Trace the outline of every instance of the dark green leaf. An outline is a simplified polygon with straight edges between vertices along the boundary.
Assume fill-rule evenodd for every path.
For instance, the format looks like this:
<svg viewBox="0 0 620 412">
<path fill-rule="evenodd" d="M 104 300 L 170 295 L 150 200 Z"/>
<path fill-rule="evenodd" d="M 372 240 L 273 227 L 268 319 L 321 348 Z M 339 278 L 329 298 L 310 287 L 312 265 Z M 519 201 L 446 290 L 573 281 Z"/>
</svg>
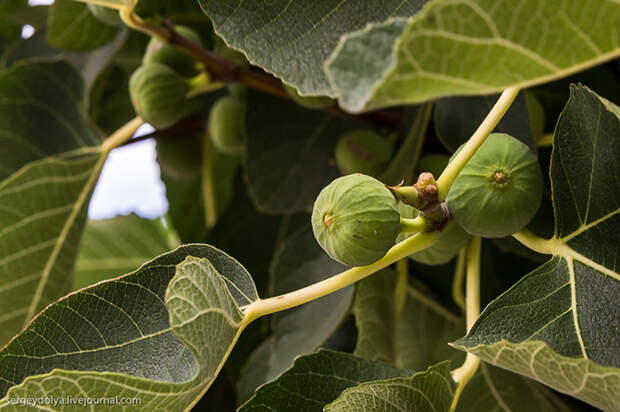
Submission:
<svg viewBox="0 0 620 412">
<path fill-rule="evenodd" d="M 363 382 L 400 377 L 409 377 L 412 373 L 383 363 L 359 358 L 352 355 L 323 349 L 316 353 L 300 357 L 295 361 L 293 366 L 272 382 L 261 387 L 252 398 L 240 408 L 239 412 L 258 411 L 299 412 L 323 411 L 323 407 L 338 397 L 343 390 Z"/>
</svg>

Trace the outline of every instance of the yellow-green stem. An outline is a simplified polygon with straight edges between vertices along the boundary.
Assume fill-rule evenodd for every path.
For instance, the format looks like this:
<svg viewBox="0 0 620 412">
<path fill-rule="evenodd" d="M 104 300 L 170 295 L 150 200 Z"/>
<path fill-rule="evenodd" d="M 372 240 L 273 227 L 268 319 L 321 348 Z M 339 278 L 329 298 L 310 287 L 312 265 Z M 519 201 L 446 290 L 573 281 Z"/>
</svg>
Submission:
<svg viewBox="0 0 620 412">
<path fill-rule="evenodd" d="M 544 254 L 549 254 L 551 255 L 558 252 L 564 244 L 560 241 L 554 237 L 550 239 L 545 239 L 537 236 L 528 230 L 524 229 L 512 235 L 514 238 L 527 247 L 539 253 Z"/>
<path fill-rule="evenodd" d="M 136 130 L 146 122 L 139 117 L 135 117 L 116 131 L 105 140 L 101 146 L 103 150 L 107 154 L 113 149 L 121 145 L 131 139 Z"/>
<path fill-rule="evenodd" d="M 550 134 L 546 134 L 541 137 L 535 144 L 539 147 L 552 146 L 553 142 L 553 138 L 554 136 L 551 132 Z"/>
<path fill-rule="evenodd" d="M 470 242 L 467 248 L 466 281 L 466 321 L 467 331 L 469 331 L 479 316 L 480 312 L 480 261 L 481 241 L 481 237 L 473 237 Z M 470 353 L 467 353 L 465 361 L 462 366 L 452 372 L 452 376 L 458 385 L 450 408 L 450 412 L 454 412 L 461 394 L 464 388 L 477 371 L 480 361 L 478 357 Z"/>
<path fill-rule="evenodd" d="M 405 305 L 407 293 L 408 285 L 408 258 L 405 258 L 398 261 L 396 265 L 398 276 L 394 294 L 394 313 L 395 321 L 394 325 L 397 325 Z"/>
<path fill-rule="evenodd" d="M 500 97 L 486 117 L 458 154 L 447 166 L 437 181 L 438 193 L 438 197 L 440 201 L 444 200 L 452 184 L 462 169 L 480 146 L 497 125 L 507 111 L 519 92 L 519 88 L 513 87 L 504 90 Z"/>
<path fill-rule="evenodd" d="M 249 319 L 255 319 L 261 316 L 298 306 L 339 290 L 364 278 L 411 254 L 424 249 L 433 245 L 439 237 L 440 233 L 436 231 L 434 232 L 419 233 L 393 246 L 384 257 L 373 263 L 365 266 L 354 267 L 330 278 L 301 289 L 282 295 L 266 299 L 259 299 L 243 308 L 246 315 Z"/>
<path fill-rule="evenodd" d="M 202 178 L 202 189 L 203 203 L 205 214 L 205 220 L 207 228 L 212 228 L 216 223 L 218 211 L 217 206 L 215 186 L 214 165 L 214 157 L 213 148 L 208 133 L 204 133 L 202 145 L 203 149 L 202 164 L 201 170 Z"/>
<path fill-rule="evenodd" d="M 452 287 L 452 296 L 455 303 L 460 307 L 462 311 L 465 311 L 465 298 L 463 292 L 463 284 L 465 272 L 466 252 L 466 248 L 463 248 L 459 253 L 457 258 L 454 277 Z"/>
<path fill-rule="evenodd" d="M 414 218 L 402 218 L 401 216 L 400 223 L 400 233 L 414 233 L 423 232 L 429 227 L 431 222 L 428 219 L 421 215 Z"/>
</svg>

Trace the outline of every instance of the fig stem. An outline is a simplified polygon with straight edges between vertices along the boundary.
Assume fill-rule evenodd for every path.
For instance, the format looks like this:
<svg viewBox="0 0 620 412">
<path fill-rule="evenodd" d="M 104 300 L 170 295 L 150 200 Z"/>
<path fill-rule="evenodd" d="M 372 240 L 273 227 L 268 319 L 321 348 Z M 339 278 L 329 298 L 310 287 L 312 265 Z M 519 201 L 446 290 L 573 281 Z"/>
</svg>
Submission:
<svg viewBox="0 0 620 412">
<path fill-rule="evenodd" d="M 541 147 L 552 146 L 553 142 L 554 134 L 550 133 L 548 134 L 544 134 L 536 143 L 536 147 Z"/>
<path fill-rule="evenodd" d="M 463 291 L 463 285 L 465 272 L 466 252 L 466 248 L 462 248 L 459 253 L 456 262 L 454 278 L 452 286 L 452 296 L 455 303 L 460 307 L 463 312 L 465 311 L 465 299 Z"/>
<path fill-rule="evenodd" d="M 466 321 L 467 331 L 469 331 L 479 316 L 480 314 L 480 264 L 481 238 L 475 235 L 470 241 L 466 253 Z M 461 394 L 464 388 L 477 371 L 480 363 L 480 359 L 468 351 L 465 361 L 462 366 L 452 371 L 452 377 L 458 384 L 449 412 L 455 412 Z"/>
<path fill-rule="evenodd" d="M 214 158 L 213 147 L 212 147 L 208 133 L 204 133 L 202 140 L 202 165 L 201 169 L 202 179 L 202 192 L 205 215 L 205 222 L 208 229 L 211 229 L 216 223 L 218 213 L 217 206 L 215 185 L 214 166 L 213 168 Z"/>
<path fill-rule="evenodd" d="M 317 299 L 346 287 L 414 253 L 432 246 L 439 238 L 440 232 L 430 232 L 418 233 L 400 242 L 392 247 L 384 257 L 369 265 L 351 268 L 339 274 L 322 281 L 292 292 L 266 299 L 259 299 L 242 308 L 247 319 L 251 321 L 268 314 L 292 308 Z"/>
<path fill-rule="evenodd" d="M 113 149 L 129 141 L 138 128 L 144 124 L 144 120 L 139 117 L 135 117 L 116 131 L 105 140 L 102 145 L 102 149 L 105 153 L 109 153 Z"/>
<path fill-rule="evenodd" d="M 409 259 L 405 258 L 400 260 L 396 263 L 396 267 L 398 275 L 393 297 L 394 301 L 394 325 L 398 325 L 406 303 L 408 286 L 408 275 Z"/>
<path fill-rule="evenodd" d="M 416 216 L 418 217 L 412 218 L 406 218 L 400 217 L 400 233 L 413 233 L 424 232 L 429 227 L 431 223 L 428 219 L 421 215 Z"/>
<path fill-rule="evenodd" d="M 190 98 L 200 94 L 207 93 L 216 90 L 220 89 L 226 86 L 223 82 L 211 82 L 211 77 L 204 71 L 196 76 L 185 80 L 188 87 L 188 92 L 186 96 L 188 98 Z"/>
<path fill-rule="evenodd" d="M 437 181 L 438 194 L 438 198 L 440 202 L 444 201 L 451 186 L 459 173 L 503 117 L 515 99 L 519 91 L 519 87 L 512 87 L 504 90 L 495 104 L 478 128 L 463 147 L 462 149 L 446 167 Z"/>
<path fill-rule="evenodd" d="M 537 236 L 528 230 L 524 229 L 512 235 L 512 236 L 526 247 L 539 253 L 552 255 L 558 252 L 565 244 L 553 236 L 551 239 L 545 239 Z"/>
</svg>

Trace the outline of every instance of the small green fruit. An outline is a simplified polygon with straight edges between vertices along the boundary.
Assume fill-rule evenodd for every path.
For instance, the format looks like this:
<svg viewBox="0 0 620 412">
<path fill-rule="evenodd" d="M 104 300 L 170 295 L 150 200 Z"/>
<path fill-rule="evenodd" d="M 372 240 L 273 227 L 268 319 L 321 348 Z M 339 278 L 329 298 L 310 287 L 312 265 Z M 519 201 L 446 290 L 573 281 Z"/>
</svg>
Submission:
<svg viewBox="0 0 620 412">
<path fill-rule="evenodd" d="M 87 7 L 93 16 L 103 23 L 114 26 L 120 26 L 124 24 L 120 17 L 118 9 L 111 8 L 91 3 L 87 3 Z"/>
<path fill-rule="evenodd" d="M 448 262 L 454 258 L 467 243 L 471 236 L 466 232 L 455 222 L 450 222 L 442 231 L 439 238 L 435 244 L 428 248 L 410 255 L 408 257 L 417 262 L 428 265 L 440 265 Z M 399 205 L 399 210 L 403 218 L 413 218 L 417 216 L 418 210 L 413 207 L 400 202 Z M 399 233 L 397 240 L 399 242 L 412 235 L 405 233 Z"/>
<path fill-rule="evenodd" d="M 335 179 L 321 191 L 315 202 L 311 219 L 315 238 L 328 255 L 337 261 L 350 266 L 361 266 L 369 264 L 383 257 L 394 243 L 400 229 L 400 216 L 393 196 L 383 183 L 369 176 L 358 174 L 352 174 Z"/>
<path fill-rule="evenodd" d="M 366 130 L 361 129 L 347 133 L 340 138 L 336 146 L 335 153 L 336 163 L 342 174 L 361 173 L 377 177 L 386 169 L 392 154 L 392 144 L 384 137 L 370 130 Z"/>
<path fill-rule="evenodd" d="M 446 201 L 454 219 L 466 231 L 473 235 L 491 238 L 508 236 L 520 230 L 531 221 L 541 204 L 543 183 L 541 171 L 536 156 L 525 144 L 506 134 L 496 133 L 490 135 L 467 163 L 455 180 L 447 196 Z"/>
<path fill-rule="evenodd" d="M 221 152 L 234 155 L 243 152 L 245 145 L 245 119 L 247 108 L 246 103 L 237 97 L 227 96 L 219 99 L 213 106 L 210 112 L 208 120 L 208 131 L 215 147 Z"/>
<path fill-rule="evenodd" d="M 183 78 L 171 69 L 161 64 L 151 63 L 142 66 L 135 71 L 130 78 L 129 85 L 131 100 L 138 115 L 145 121 L 157 129 L 163 129 L 171 126 L 183 118 L 186 113 L 186 99 L 187 87 Z"/>
<path fill-rule="evenodd" d="M 306 108 L 313 109 L 320 109 L 331 106 L 335 104 L 334 100 L 328 97 L 324 96 L 301 96 L 297 90 L 297 89 L 284 83 L 284 87 L 289 96 L 298 104 Z"/>
<path fill-rule="evenodd" d="M 163 41 L 158 38 L 152 37 L 147 46 L 146 51 L 143 57 L 143 64 L 154 63 L 159 63 L 168 66 L 182 76 L 189 78 L 195 76 L 200 73 L 200 66 L 190 55 Z M 195 43 L 202 45 L 200 37 L 193 29 L 183 26 L 174 26 L 175 30 L 180 34 Z"/>
</svg>

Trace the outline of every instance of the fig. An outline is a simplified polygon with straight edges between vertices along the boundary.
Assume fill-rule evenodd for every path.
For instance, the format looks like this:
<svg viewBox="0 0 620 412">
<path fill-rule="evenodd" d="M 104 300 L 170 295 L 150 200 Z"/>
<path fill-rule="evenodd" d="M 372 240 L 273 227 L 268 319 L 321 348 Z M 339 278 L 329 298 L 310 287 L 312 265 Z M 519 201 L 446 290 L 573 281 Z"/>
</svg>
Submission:
<svg viewBox="0 0 620 412">
<path fill-rule="evenodd" d="M 508 236 L 520 230 L 531 221 L 541 204 L 543 183 L 541 170 L 535 154 L 523 143 L 504 133 L 494 133 L 488 137 L 457 176 L 448 193 L 446 200 L 453 218 L 465 231 L 473 235 L 491 238 Z"/>
<path fill-rule="evenodd" d="M 361 174 L 351 174 L 335 179 L 321 191 L 315 202 L 311 219 L 314 235 L 319 244 L 332 259 L 349 266 L 361 266 L 369 264 L 383 257 L 394 244 L 400 229 L 400 216 L 395 199 L 389 190 L 379 181 L 369 176 Z"/>
<path fill-rule="evenodd" d="M 187 107 L 186 102 L 187 85 L 183 78 L 171 69 L 161 64 L 151 63 L 142 66 L 133 73 L 129 82 L 129 89 L 132 102 L 137 114 L 145 121 L 157 129 L 163 129 L 171 126 L 183 118 L 186 114 Z"/>
<path fill-rule="evenodd" d="M 247 109 L 246 103 L 238 97 L 230 96 L 226 96 L 218 99 L 211 109 L 208 120 L 208 131 L 212 141 L 217 150 L 223 153 L 230 154 L 238 154 L 242 152 L 245 146 L 245 117 Z"/>
<path fill-rule="evenodd" d="M 184 52 L 156 37 L 152 37 L 148 44 L 142 60 L 143 64 L 154 63 L 159 63 L 168 66 L 179 74 L 184 77 L 190 78 L 199 74 L 201 70 L 201 65 L 194 60 L 190 55 Z M 200 37 L 193 29 L 183 26 L 178 25 L 173 27 L 178 33 L 195 43 L 202 45 Z"/>
<path fill-rule="evenodd" d="M 336 146 L 335 153 L 336 164 L 342 174 L 359 173 L 377 177 L 386 169 L 390 160 L 392 153 L 392 145 L 387 139 L 375 132 L 370 130 L 359 129 L 344 134 L 339 140 Z"/>
<path fill-rule="evenodd" d="M 440 265 L 448 262 L 454 258 L 467 243 L 471 236 L 466 232 L 455 222 L 450 222 L 442 231 L 439 238 L 435 244 L 428 248 L 408 256 L 413 260 L 420 263 L 428 265 Z M 402 218 L 415 218 L 418 214 L 418 210 L 413 207 L 400 202 L 398 207 Z M 400 233 L 397 238 L 398 243 L 412 234 Z"/>
<path fill-rule="evenodd" d="M 300 95 L 296 88 L 288 85 L 284 84 L 284 87 L 288 95 L 298 104 L 306 108 L 313 109 L 320 109 L 331 106 L 335 104 L 334 100 L 328 97 L 324 96 L 304 96 Z"/>
<path fill-rule="evenodd" d="M 87 3 L 87 7 L 92 15 L 100 21 L 106 24 L 114 26 L 119 26 L 123 25 L 123 22 L 119 15 L 119 11 L 115 9 L 91 3 Z"/>
</svg>

